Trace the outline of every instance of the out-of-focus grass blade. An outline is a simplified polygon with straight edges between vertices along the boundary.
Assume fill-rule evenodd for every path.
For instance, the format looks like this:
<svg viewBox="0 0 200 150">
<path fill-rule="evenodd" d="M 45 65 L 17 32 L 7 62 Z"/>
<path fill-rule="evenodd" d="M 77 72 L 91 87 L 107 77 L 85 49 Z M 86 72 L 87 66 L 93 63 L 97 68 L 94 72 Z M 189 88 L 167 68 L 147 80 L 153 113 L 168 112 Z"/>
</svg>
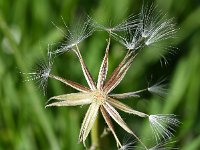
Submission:
<svg viewBox="0 0 200 150">
<path fill-rule="evenodd" d="M 200 95 L 199 90 L 200 92 L 200 87 L 199 76 L 200 72 L 199 68 L 200 68 L 199 49 L 200 45 L 198 41 L 200 37 L 198 33 L 194 37 L 194 38 L 191 43 L 191 50 L 188 63 L 188 67 L 187 71 L 188 71 L 190 75 L 190 79 L 189 83 L 187 87 L 187 91 L 185 96 L 186 102 L 184 108 L 184 115 L 185 115 L 183 119 L 184 119 L 183 121 L 184 123 L 182 128 L 180 131 L 180 135 L 183 136 L 184 136 L 184 134 L 190 133 L 191 128 L 192 128 L 196 121 L 196 118 L 198 118 L 199 104 Z"/>
<path fill-rule="evenodd" d="M 167 113 L 173 112 L 178 106 L 178 104 L 180 104 L 182 100 L 186 100 L 184 99 L 186 98 L 190 99 L 195 96 L 193 95 L 197 96 L 198 98 L 198 92 L 195 94 L 196 89 L 191 91 L 192 94 L 188 95 L 192 97 L 188 97 L 187 98 L 188 90 L 190 91 L 190 90 L 195 87 L 193 86 L 189 89 L 188 89 L 192 83 L 193 82 L 195 82 L 195 84 L 198 84 L 198 78 L 199 58 L 199 46 L 194 43 L 191 43 L 194 45 L 194 49 L 192 46 L 189 56 L 189 57 L 183 59 L 180 62 L 172 82 L 172 86 L 164 108 L 164 112 Z M 197 89 L 198 90 L 198 85 L 194 85 Z M 196 97 L 194 101 L 196 101 L 199 99 L 197 98 Z M 196 39 L 200 38 L 197 35 Z M 198 43 L 196 40 L 196 44 Z M 190 100 L 189 100 L 190 102 L 192 101 Z"/>
<path fill-rule="evenodd" d="M 177 41 L 181 42 L 182 41 L 188 37 L 190 34 L 191 36 L 191 33 L 197 29 L 199 29 L 200 25 L 200 19 L 196 19 L 199 18 L 200 11 L 200 7 L 197 8 L 197 9 L 191 12 L 191 15 L 190 13 L 186 19 L 184 19 L 184 20 L 180 26 L 179 38 L 177 38 Z"/>
<path fill-rule="evenodd" d="M 178 105 L 181 101 L 187 88 L 188 80 L 189 76 L 187 72 L 187 60 L 182 59 L 184 60 L 180 61 L 178 66 L 175 72 L 172 82 L 172 86 L 170 90 L 169 96 L 167 98 L 166 102 L 164 106 L 163 113 L 169 113 L 173 112 Z"/>
<path fill-rule="evenodd" d="M 198 137 L 188 143 L 188 142 L 180 149 L 184 150 L 198 150 L 200 147 L 200 136 L 198 136 Z"/>
<path fill-rule="evenodd" d="M 48 143 L 51 145 L 52 149 L 56 149 L 55 150 L 59 149 L 59 147 L 56 138 L 54 134 L 49 120 L 47 116 L 44 112 L 44 107 L 42 107 L 40 99 L 37 94 L 33 85 L 29 83 L 27 83 L 25 84 L 27 88 L 24 92 L 28 95 L 27 99 L 32 103 L 31 105 L 33 109 L 33 110 L 36 114 L 34 115 L 39 116 L 38 119 L 38 120 L 43 129 L 43 130 L 45 133 L 50 142 Z M 4 36 L 8 38 L 9 41 L 11 46 L 14 50 L 15 62 L 16 60 L 17 65 L 21 68 L 22 72 L 26 70 L 25 64 L 23 60 L 19 50 L 18 45 L 15 41 L 11 35 L 9 28 L 1 15 L 0 16 L 0 29 L 4 34 Z"/>
<path fill-rule="evenodd" d="M 78 141 L 78 137 L 80 130 L 79 131 L 80 127 L 80 123 L 82 120 L 82 118 L 80 118 L 80 110 L 77 110 L 78 109 L 82 109 L 79 107 L 77 108 L 76 109 L 76 110 L 71 110 L 69 113 L 69 124 L 71 129 L 69 133 L 65 133 L 70 135 L 67 136 L 69 136 L 70 142 L 70 149 L 82 150 L 83 149 L 83 145 L 82 144 L 78 144 L 77 141 Z"/>
</svg>

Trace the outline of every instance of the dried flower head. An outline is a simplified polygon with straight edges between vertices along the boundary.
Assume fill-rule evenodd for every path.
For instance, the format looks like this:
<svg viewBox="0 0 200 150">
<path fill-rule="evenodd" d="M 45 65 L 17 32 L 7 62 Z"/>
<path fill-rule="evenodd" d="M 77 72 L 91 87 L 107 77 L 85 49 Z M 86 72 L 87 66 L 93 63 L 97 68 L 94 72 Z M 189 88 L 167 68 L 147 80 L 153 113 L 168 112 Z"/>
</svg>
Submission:
<svg viewBox="0 0 200 150">
<path fill-rule="evenodd" d="M 81 92 L 77 93 L 73 93 L 51 97 L 46 107 L 55 106 L 72 106 L 79 105 L 90 104 L 89 108 L 87 112 L 83 121 L 82 126 L 80 132 L 79 139 L 80 143 L 82 140 L 85 146 L 85 141 L 96 119 L 97 115 L 100 110 L 108 126 L 116 139 L 117 145 L 121 147 L 121 144 L 117 137 L 112 124 L 110 117 L 120 125 L 124 130 L 133 135 L 145 146 L 141 141 L 126 124 L 118 113 L 115 108 L 119 109 L 125 112 L 138 115 L 142 117 L 148 117 L 148 115 L 132 109 L 124 104 L 113 98 L 108 95 L 121 81 L 125 75 L 131 64 L 135 56 L 131 55 L 125 58 L 115 70 L 109 79 L 105 82 L 106 77 L 108 68 L 108 56 L 110 41 L 109 39 L 105 55 L 102 62 L 99 73 L 98 78 L 97 84 L 95 83 L 88 70 L 84 62 L 80 53 L 79 49 L 74 50 L 78 57 L 81 64 L 82 70 L 88 84 L 90 88 L 85 87 L 76 83 L 68 84 L 69 80 L 66 84 L 67 84 Z M 55 79 L 61 79 L 53 75 L 49 76 Z M 59 101 L 53 102 L 50 101 L 54 99 Z M 67 82 L 64 79 L 63 82 Z"/>
<path fill-rule="evenodd" d="M 122 145 L 116 134 L 112 121 L 113 120 L 127 132 L 136 138 L 140 143 L 144 149 L 148 149 L 138 136 L 129 128 L 118 112 L 117 109 L 127 113 L 135 115 L 139 117 L 148 118 L 155 135 L 157 142 L 163 139 L 169 139 L 172 135 L 173 127 L 178 126 L 180 122 L 177 120 L 175 115 L 151 115 L 135 110 L 119 101 L 118 99 L 124 99 L 134 97 L 140 97 L 141 92 L 151 92 L 160 95 L 165 94 L 165 89 L 161 81 L 151 86 L 144 89 L 132 92 L 121 93 L 119 94 L 111 93 L 120 83 L 122 81 L 133 62 L 139 51 L 145 46 L 171 37 L 175 32 L 174 26 L 170 19 L 163 22 L 163 18 L 159 15 L 153 17 L 154 11 L 153 5 L 149 6 L 151 7 L 143 8 L 141 14 L 142 18 L 135 18 L 139 15 L 131 16 L 120 24 L 111 28 L 106 28 L 103 26 L 98 26 L 110 33 L 107 46 L 105 52 L 105 54 L 100 67 L 97 81 L 95 82 L 88 69 L 82 57 L 78 44 L 93 33 L 94 29 L 94 24 L 92 23 L 90 18 L 84 23 L 79 26 L 76 31 L 69 31 L 65 24 L 68 33 L 65 35 L 67 40 L 61 47 L 53 52 L 53 54 L 59 54 L 71 50 L 77 55 L 83 74 L 88 85 L 88 87 L 81 85 L 77 83 L 52 74 L 50 72 L 53 64 L 52 57 L 52 53 L 49 53 L 48 65 L 42 66 L 40 70 L 33 73 L 29 73 L 29 75 L 33 75 L 32 79 L 42 79 L 42 85 L 50 78 L 57 80 L 79 91 L 76 93 L 65 94 L 51 97 L 47 102 L 46 107 L 59 106 L 71 106 L 84 105 L 88 104 L 89 106 L 82 123 L 79 136 L 79 142 L 83 142 L 84 146 L 86 146 L 85 142 L 95 122 L 99 113 L 101 113 L 108 127 L 116 140 L 117 146 L 121 149 L 129 149 L 133 147 L 133 142 Z M 111 37 L 113 37 L 126 47 L 127 51 L 126 54 L 122 60 L 107 80 L 108 62 L 108 57 L 110 49 Z M 122 34 L 117 32 L 125 32 L 125 36 Z M 159 145 L 153 148 L 159 148 Z"/>
</svg>

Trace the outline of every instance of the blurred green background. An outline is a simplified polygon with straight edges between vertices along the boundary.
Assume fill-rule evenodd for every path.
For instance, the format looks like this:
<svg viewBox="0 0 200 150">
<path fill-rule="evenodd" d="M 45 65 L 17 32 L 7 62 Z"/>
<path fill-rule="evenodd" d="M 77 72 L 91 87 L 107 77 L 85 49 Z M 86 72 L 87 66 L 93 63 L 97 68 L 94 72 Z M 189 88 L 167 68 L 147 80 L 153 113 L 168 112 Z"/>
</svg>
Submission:
<svg viewBox="0 0 200 150">
<path fill-rule="evenodd" d="M 140 9 L 143 2 L 140 0 L 79 0 L 19 0 L 0 0 L 0 150 L 24 150 L 49 149 L 56 150 L 60 149 L 75 150 L 80 150 L 84 149 L 82 144 L 77 144 L 80 126 L 87 106 L 82 107 L 44 108 L 46 101 L 50 96 L 67 93 L 76 91 L 62 84 L 50 79 L 48 83 L 48 91 L 46 97 L 34 82 L 24 82 L 23 78 L 19 72 L 31 72 L 33 67 L 38 61 L 46 56 L 48 43 L 54 44 L 53 49 L 55 49 L 63 39 L 63 35 L 60 32 L 51 22 L 64 29 L 64 24 L 61 19 L 61 15 L 68 25 L 78 16 L 84 12 L 96 19 L 105 22 L 122 20 L 132 13 L 137 13 Z M 171 0 L 158 0 L 154 2 L 158 8 L 167 13 L 169 17 L 174 17 L 177 23 L 178 33 L 173 45 L 179 49 L 175 55 L 166 56 L 170 63 L 166 66 L 161 67 L 158 56 L 156 58 L 154 53 L 149 52 L 145 52 L 138 56 L 122 83 L 116 88 L 115 92 L 125 92 L 145 88 L 151 75 L 155 81 L 163 76 L 168 76 L 169 82 L 169 93 L 166 98 L 161 98 L 157 96 L 148 96 L 141 99 L 129 99 L 127 103 L 136 109 L 150 114 L 159 113 L 172 113 L 177 114 L 182 123 L 175 133 L 177 146 L 184 150 L 200 150 L 200 106 L 199 102 L 200 98 L 200 0 L 194 0 L 175 1 Z M 80 48 L 87 65 L 93 76 L 97 79 L 100 64 L 106 45 L 106 34 L 101 32 L 97 32 L 81 44 Z M 52 72 L 57 75 L 73 80 L 82 84 L 86 85 L 80 66 L 75 55 L 70 52 L 62 55 L 57 58 Z M 152 135 L 147 120 L 141 119 L 135 116 L 121 113 L 127 123 L 139 137 L 146 139 L 145 143 L 151 144 Z M 125 54 L 125 50 L 118 44 L 112 40 L 110 58 L 109 75 Z M 112 135 L 109 135 L 102 140 L 106 149 L 116 149 L 115 142 Z M 122 142 L 127 137 L 126 133 L 115 124 L 116 130 Z M 106 123 L 101 118 L 101 132 Z"/>
</svg>

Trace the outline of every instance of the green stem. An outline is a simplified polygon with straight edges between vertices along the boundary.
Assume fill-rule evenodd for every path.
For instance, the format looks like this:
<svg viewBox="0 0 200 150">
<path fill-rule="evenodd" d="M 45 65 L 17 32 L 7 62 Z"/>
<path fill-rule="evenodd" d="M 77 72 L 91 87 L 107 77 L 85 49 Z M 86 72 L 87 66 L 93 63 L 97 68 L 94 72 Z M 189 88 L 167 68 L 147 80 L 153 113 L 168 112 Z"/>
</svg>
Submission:
<svg viewBox="0 0 200 150">
<path fill-rule="evenodd" d="M 92 128 L 91 133 L 91 146 L 90 150 L 100 150 L 99 145 L 99 134 L 98 130 L 99 128 L 98 124 L 99 120 L 99 115 L 98 115 Z"/>
</svg>

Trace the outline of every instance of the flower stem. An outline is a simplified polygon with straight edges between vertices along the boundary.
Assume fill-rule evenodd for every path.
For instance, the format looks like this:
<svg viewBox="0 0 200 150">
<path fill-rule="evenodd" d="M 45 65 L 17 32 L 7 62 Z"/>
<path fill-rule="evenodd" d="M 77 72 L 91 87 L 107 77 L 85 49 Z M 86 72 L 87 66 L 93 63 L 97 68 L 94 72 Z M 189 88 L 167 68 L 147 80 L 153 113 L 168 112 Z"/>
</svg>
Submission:
<svg viewBox="0 0 200 150">
<path fill-rule="evenodd" d="M 99 124 L 99 115 L 97 115 L 97 117 L 91 131 L 91 145 L 90 150 L 100 150 L 99 145 L 99 132 L 98 131 L 99 127 L 98 122 Z"/>
</svg>

